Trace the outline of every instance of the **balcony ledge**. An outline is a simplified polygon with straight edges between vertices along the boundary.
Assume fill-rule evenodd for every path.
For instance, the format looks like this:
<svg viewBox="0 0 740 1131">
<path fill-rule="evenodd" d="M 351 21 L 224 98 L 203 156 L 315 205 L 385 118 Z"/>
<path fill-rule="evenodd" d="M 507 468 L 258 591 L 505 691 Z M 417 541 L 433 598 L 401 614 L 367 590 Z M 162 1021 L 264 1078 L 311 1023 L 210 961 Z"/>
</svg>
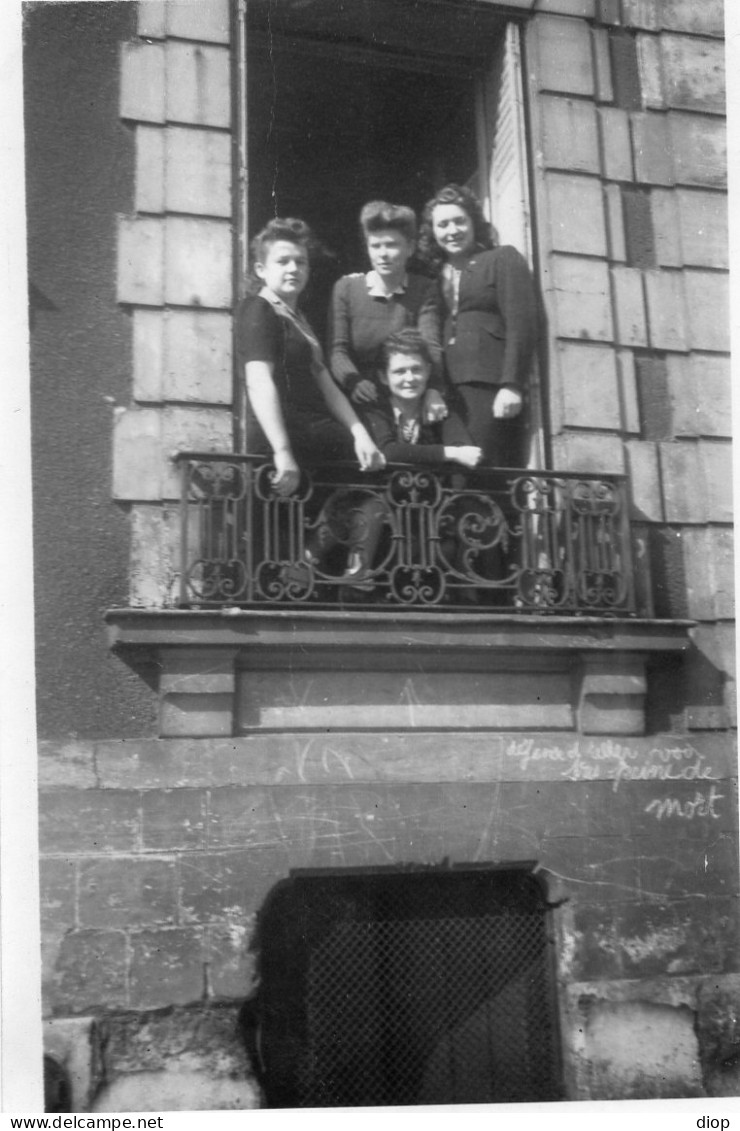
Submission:
<svg viewBox="0 0 740 1131">
<path fill-rule="evenodd" d="M 563 729 L 585 734 L 636 735 L 644 733 L 648 664 L 651 657 L 687 650 L 693 621 L 430 611 L 250 610 L 211 610 L 111 609 L 106 615 L 111 648 L 144 677 L 157 671 L 161 736 L 219 737 L 262 731 L 428 730 L 468 730 Z"/>
<path fill-rule="evenodd" d="M 110 646 L 117 651 L 185 647 L 254 649 L 264 647 L 294 650 L 301 648 L 381 648 L 385 654 L 392 650 L 453 648 L 466 652 L 505 649 L 564 651 L 682 652 L 688 648 L 694 621 L 682 620 L 498 613 L 403 610 L 396 612 L 368 610 L 248 610 L 240 608 L 212 610 L 125 609 L 110 609 L 106 614 Z"/>
</svg>

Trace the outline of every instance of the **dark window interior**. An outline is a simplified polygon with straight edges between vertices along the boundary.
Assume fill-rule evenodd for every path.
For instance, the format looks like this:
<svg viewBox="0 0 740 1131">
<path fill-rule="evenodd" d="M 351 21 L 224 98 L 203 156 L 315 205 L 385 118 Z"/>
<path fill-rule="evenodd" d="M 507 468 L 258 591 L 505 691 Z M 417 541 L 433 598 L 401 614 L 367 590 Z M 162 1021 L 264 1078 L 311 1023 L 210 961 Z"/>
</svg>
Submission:
<svg viewBox="0 0 740 1131">
<path fill-rule="evenodd" d="M 272 1107 L 318 1107 L 558 1100 L 561 1096 L 556 1017 L 548 929 L 548 908 L 538 881 L 526 869 L 487 867 L 313 874 L 296 873 L 272 892 L 260 917 L 257 942 L 260 989 L 250 1004 L 267 1104 Z"/>
<path fill-rule="evenodd" d="M 331 284 L 342 273 L 367 269 L 358 227 L 359 208 L 370 199 L 387 199 L 419 210 L 436 189 L 448 181 L 467 181 L 477 169 L 474 77 L 487 68 L 503 23 L 490 5 L 437 3 L 432 0 L 354 0 L 350 6 L 324 0 L 287 0 L 279 5 L 267 0 L 254 0 L 248 6 L 248 174 L 250 234 L 254 234 L 272 215 L 296 215 L 308 221 L 328 250 L 328 257 L 317 266 L 306 302 L 307 314 L 321 332 Z"/>
</svg>

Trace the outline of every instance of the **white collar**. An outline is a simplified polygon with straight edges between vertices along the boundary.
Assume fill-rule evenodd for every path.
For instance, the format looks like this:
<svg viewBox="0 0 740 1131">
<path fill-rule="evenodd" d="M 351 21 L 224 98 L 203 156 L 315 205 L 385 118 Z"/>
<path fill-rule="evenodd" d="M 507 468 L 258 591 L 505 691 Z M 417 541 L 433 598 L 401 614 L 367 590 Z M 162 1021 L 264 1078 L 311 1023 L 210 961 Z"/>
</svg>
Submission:
<svg viewBox="0 0 740 1131">
<path fill-rule="evenodd" d="M 368 292 L 371 297 L 389 298 L 397 294 L 404 294 L 408 284 L 408 276 L 405 274 L 401 282 L 391 291 L 387 289 L 382 279 L 375 270 L 370 270 L 365 276 Z"/>
</svg>

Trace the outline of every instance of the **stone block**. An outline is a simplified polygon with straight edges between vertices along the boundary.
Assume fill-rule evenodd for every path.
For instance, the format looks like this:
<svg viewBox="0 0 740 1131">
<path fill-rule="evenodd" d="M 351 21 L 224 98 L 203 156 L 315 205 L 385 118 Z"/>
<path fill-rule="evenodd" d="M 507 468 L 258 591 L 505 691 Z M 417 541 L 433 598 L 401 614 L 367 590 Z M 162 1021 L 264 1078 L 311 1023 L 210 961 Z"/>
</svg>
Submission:
<svg viewBox="0 0 740 1131">
<path fill-rule="evenodd" d="M 701 620 L 732 619 L 734 612 L 734 571 L 733 534 L 729 528 L 711 527 L 686 527 L 682 532 L 682 538 L 688 599 L 688 615 L 693 619 Z"/>
<path fill-rule="evenodd" d="M 647 345 L 647 331 L 642 272 L 637 268 L 625 266 L 614 266 L 611 270 L 614 306 L 615 340 L 621 346 L 641 347 Z"/>
<path fill-rule="evenodd" d="M 736 1096 L 740 1090 L 740 1083 L 737 1059 L 734 1053 L 738 1045 L 740 1024 L 737 1005 L 740 995 L 739 975 L 732 973 L 724 977 L 710 977 L 702 981 L 698 993 L 697 1028 L 701 1053 L 703 1075 L 707 1096 L 724 1097 Z M 723 932 L 721 924 L 717 924 L 718 931 L 722 932 L 726 938 L 737 940 L 737 928 L 730 915 Z M 735 952 L 739 949 L 736 941 Z"/>
<path fill-rule="evenodd" d="M 550 13 L 587 19 L 593 19 L 595 15 L 596 0 L 535 0 L 534 10 L 537 12 Z"/>
<path fill-rule="evenodd" d="M 684 441 L 663 443 L 659 444 L 660 462 L 663 487 L 666 521 L 670 523 L 701 523 L 707 520 L 707 509 L 703 467 L 698 444 Z"/>
<path fill-rule="evenodd" d="M 165 464 L 163 470 L 162 497 L 168 499 L 179 499 L 181 490 L 178 470 L 171 458 L 180 451 L 190 451 L 216 453 L 230 453 L 232 449 L 232 417 L 228 409 L 208 408 L 198 408 L 186 406 L 168 406 L 162 412 L 162 446 L 160 461 L 164 456 Z"/>
<path fill-rule="evenodd" d="M 729 275 L 719 273 L 696 270 L 686 270 L 684 274 L 687 307 L 689 322 L 689 342 L 691 350 L 727 352 L 730 348 L 730 332 Z"/>
<path fill-rule="evenodd" d="M 146 790 L 141 796 L 142 830 L 142 846 L 146 850 L 202 849 L 205 845 L 206 803 L 205 791 L 188 789 L 170 790 Z"/>
<path fill-rule="evenodd" d="M 735 641 L 734 625 L 722 623 L 718 624 L 699 624 L 692 632 L 692 646 L 685 659 L 686 685 L 688 702 L 687 713 L 689 727 L 696 730 L 721 729 L 735 725 L 736 708 Z"/>
<path fill-rule="evenodd" d="M 620 415 L 615 356 L 612 348 L 557 342 L 558 367 L 563 399 L 563 418 L 565 426 L 620 430 Z"/>
<path fill-rule="evenodd" d="M 658 30 L 660 26 L 660 4 L 654 0 L 622 0 L 622 21 L 625 26 L 637 29 Z"/>
<path fill-rule="evenodd" d="M 684 263 L 691 266 L 703 266 L 717 268 L 729 268 L 728 204 L 726 195 L 720 193 L 686 189 L 679 189 L 676 193 L 678 220 L 677 226 L 680 231 Z"/>
<path fill-rule="evenodd" d="M 545 180 L 550 221 L 551 246 L 553 250 L 585 255 L 606 256 L 607 250 L 603 195 L 600 179 L 548 174 Z"/>
<path fill-rule="evenodd" d="M 723 0 L 703 0 L 700 5 L 693 0 L 671 0 L 671 2 L 660 6 L 661 25 L 664 29 L 702 35 L 723 37 L 725 33 Z"/>
<path fill-rule="evenodd" d="M 132 42 L 121 44 L 120 113 L 121 118 L 134 121 L 163 123 L 166 117 L 165 48 L 161 43 L 140 43 Z"/>
<path fill-rule="evenodd" d="M 122 1075 L 106 1083 L 96 1096 L 92 1110 L 96 1112 L 147 1112 L 158 1111 L 209 1112 L 217 1110 L 253 1110 L 261 1106 L 259 1089 L 255 1081 L 239 1075 L 214 1076 L 212 1072 L 193 1065 L 192 1054 L 186 1054 L 174 1062 L 157 1071 L 146 1070 Z"/>
<path fill-rule="evenodd" d="M 650 194 L 650 204 L 655 254 L 655 260 L 658 266 L 680 267 L 683 263 L 683 256 L 677 194 L 675 190 L 654 188 Z"/>
<path fill-rule="evenodd" d="M 645 719 L 644 705 L 647 686 L 644 657 L 589 654 L 581 658 L 581 671 L 577 713 L 578 729 L 581 734 L 640 735 L 645 731 Z"/>
<path fill-rule="evenodd" d="M 164 39 L 166 35 L 166 28 L 167 0 L 148 0 L 137 5 L 137 33 L 141 38 L 156 39 Z"/>
<path fill-rule="evenodd" d="M 648 111 L 643 113 L 636 112 L 631 115 L 631 126 L 636 180 L 646 184 L 671 186 L 676 180 L 668 121 L 666 115 Z"/>
<path fill-rule="evenodd" d="M 604 262 L 553 255 L 550 285 L 553 290 L 554 309 L 553 330 L 557 336 L 576 339 L 600 341 L 613 341 L 613 331 L 609 274 L 608 265 Z"/>
<path fill-rule="evenodd" d="M 232 170 L 231 165 L 231 138 L 228 133 L 172 126 L 165 131 L 166 156 L 166 211 L 230 218 L 232 210 L 231 193 Z"/>
<path fill-rule="evenodd" d="M 164 293 L 166 302 L 183 306 L 230 308 L 232 300 L 232 241 L 230 224 L 221 221 L 169 216 L 166 220 Z"/>
<path fill-rule="evenodd" d="M 54 995 L 51 1003 L 55 1011 L 77 1014 L 85 1013 L 92 1009 L 105 1011 L 126 1006 L 127 939 L 124 932 L 115 930 L 81 930 L 68 933 L 62 941 L 56 966 Z"/>
<path fill-rule="evenodd" d="M 168 39 L 166 46 L 166 115 L 169 122 L 229 129 L 231 123 L 230 61 L 228 48 L 195 44 Z"/>
<path fill-rule="evenodd" d="M 624 262 L 626 258 L 626 249 L 621 186 L 614 184 L 605 184 L 604 189 L 604 194 L 608 239 L 608 257 L 613 262 Z"/>
<path fill-rule="evenodd" d="M 163 736 L 176 737 L 223 737 L 233 733 L 234 725 L 234 697 L 231 693 L 219 695 L 211 694 L 199 695 L 195 694 L 181 695 L 171 693 L 161 698 L 159 717 L 159 734 Z"/>
<path fill-rule="evenodd" d="M 668 385 L 673 417 L 673 428 L 675 436 L 705 436 L 730 437 L 732 432 L 731 376 L 730 359 L 714 355 L 692 354 L 688 356 L 680 355 L 667 355 Z"/>
<path fill-rule="evenodd" d="M 734 519 L 733 502 L 733 479 L 732 446 L 727 440 L 700 440 L 698 444 L 703 471 L 705 490 L 705 521 L 725 523 L 732 523 Z"/>
<path fill-rule="evenodd" d="M 225 312 L 172 310 L 168 312 L 164 321 L 164 354 L 163 399 L 171 401 L 194 401 L 202 403 L 231 405 L 232 399 L 232 350 L 231 315 Z"/>
<path fill-rule="evenodd" d="M 167 30 L 169 35 L 174 37 L 223 44 L 228 44 L 230 40 L 230 16 L 228 0 L 169 0 L 167 7 Z"/>
<path fill-rule="evenodd" d="M 683 185 L 693 185 L 712 188 L 725 188 L 727 183 L 727 150 L 726 127 L 724 121 L 718 118 L 672 111 L 667 115 L 669 132 L 668 144 L 674 156 L 677 183 Z"/>
<path fill-rule="evenodd" d="M 205 934 L 205 950 L 208 967 L 210 993 L 216 999 L 242 999 L 253 982 L 255 975 L 255 956 L 249 952 L 249 943 L 255 916 L 230 917 L 226 924 L 207 926 Z"/>
<path fill-rule="evenodd" d="M 623 206 L 627 263 L 632 267 L 647 268 L 656 266 L 655 245 L 650 204 L 650 193 L 644 189 L 630 186 L 622 186 L 622 198 Z"/>
<path fill-rule="evenodd" d="M 697 1037 L 694 1029 L 694 1012 L 687 1006 L 677 1006 L 647 1002 L 612 1002 L 591 1000 L 588 1005 L 584 1042 L 589 1065 L 590 1100 L 626 1099 L 649 1099 L 703 1096 Z"/>
<path fill-rule="evenodd" d="M 165 167 L 164 144 L 166 131 L 156 126 L 137 125 L 136 130 L 136 155 L 134 207 L 137 212 L 162 213 L 165 209 L 164 189 Z"/>
<path fill-rule="evenodd" d="M 139 842 L 139 800 L 136 791 L 116 791 L 60 789 L 42 793 L 39 798 L 39 839 L 41 852 L 70 853 L 135 851 Z"/>
<path fill-rule="evenodd" d="M 672 425 L 672 417 L 668 392 L 668 376 L 665 358 L 661 356 L 647 355 L 636 358 L 638 393 L 641 411 L 642 437 L 648 440 L 664 440 L 673 438 Z"/>
<path fill-rule="evenodd" d="M 623 446 L 619 437 L 599 434 L 565 433 L 553 439 L 554 466 L 562 470 L 599 473 L 624 473 L 624 459 Z"/>
<path fill-rule="evenodd" d="M 664 270 L 649 270 L 644 273 L 646 292 L 649 332 L 649 345 L 655 349 L 670 350 L 679 352 L 688 350 L 688 321 L 684 288 L 684 275 L 680 272 Z"/>
<path fill-rule="evenodd" d="M 611 71 L 611 64 L 609 40 L 609 32 L 604 28 L 594 27 L 592 33 L 593 37 L 596 91 L 596 98 L 598 102 L 611 103 L 614 98 L 614 92 Z"/>
<path fill-rule="evenodd" d="M 201 1001 L 205 993 L 204 958 L 202 929 L 197 927 L 178 928 L 174 927 L 133 933 L 130 940 L 132 954 L 129 978 L 130 1008 L 148 1010 Z"/>
<path fill-rule="evenodd" d="M 94 762 L 94 748 L 92 743 L 75 741 L 69 742 L 41 741 L 38 745 L 38 784 L 40 790 L 54 787 L 85 789 L 94 788 L 98 783 Z"/>
<path fill-rule="evenodd" d="M 63 1018 L 54 1016 L 43 1023 L 43 1052 L 53 1057 L 63 1068 L 69 1082 L 71 1103 L 68 1110 L 78 1112 L 90 1111 L 93 1098 L 101 1077 L 101 1062 L 99 1052 L 99 1035 L 95 1018 L 90 1017 Z"/>
<path fill-rule="evenodd" d="M 721 41 L 680 35 L 664 34 L 660 38 L 663 71 L 665 76 L 666 102 L 671 108 L 723 115 L 726 107 L 725 89 L 724 48 Z"/>
<path fill-rule="evenodd" d="M 583 21 L 542 14 L 533 18 L 528 26 L 528 46 L 535 48 L 530 57 L 535 63 L 534 76 L 538 89 L 590 96 L 594 95 L 594 81 L 590 27 Z"/>
<path fill-rule="evenodd" d="M 119 302 L 139 305 L 160 306 L 164 300 L 164 226 L 162 220 L 148 217 L 132 219 L 124 217 L 118 220 L 117 297 Z"/>
<path fill-rule="evenodd" d="M 630 119 L 627 111 L 616 107 L 599 107 L 598 118 L 600 124 L 602 164 L 603 174 L 607 179 L 617 181 L 632 181 L 634 177 L 630 125 Z"/>
<path fill-rule="evenodd" d="M 77 926 L 76 901 L 76 860 L 59 856 L 47 857 L 42 855 L 39 860 L 40 921 L 42 933 L 53 936 L 59 940 L 65 934 Z"/>
<path fill-rule="evenodd" d="M 665 102 L 663 84 L 662 61 L 660 47 L 660 38 L 650 34 L 637 34 L 636 41 L 638 67 L 643 106 L 647 109 L 665 109 Z"/>
<path fill-rule="evenodd" d="M 635 360 L 634 353 L 630 350 L 616 350 L 622 420 L 622 429 L 629 433 L 639 433 L 641 429 L 637 389 Z"/>
<path fill-rule="evenodd" d="M 129 603 L 131 607 L 167 607 L 178 595 L 172 591 L 174 567 L 165 536 L 165 518 L 161 504 L 150 505 L 143 504 L 131 506 L 131 547 L 129 567 Z"/>
<path fill-rule="evenodd" d="M 88 858 L 81 860 L 79 867 L 79 916 L 82 927 L 111 929 L 174 923 L 177 915 L 177 894 L 175 866 L 171 861 L 149 857 L 127 857 L 123 858 Z"/>
<path fill-rule="evenodd" d="M 620 0 L 598 0 L 597 12 L 596 17 L 599 23 L 608 26 L 619 26 L 621 23 L 621 11 Z"/>
<path fill-rule="evenodd" d="M 540 115 L 540 136 L 544 167 L 571 171 L 598 174 L 601 164 L 596 109 L 592 103 L 568 98 L 543 96 L 539 99 Z"/>
<path fill-rule="evenodd" d="M 162 470 L 161 439 L 161 411 L 153 408 L 141 408 L 125 409 L 116 409 L 114 419 L 113 442 L 113 497 L 122 500 L 158 500 L 161 496 Z"/>
<path fill-rule="evenodd" d="M 639 521 L 661 522 L 663 518 L 663 511 L 661 499 L 661 484 L 657 449 L 654 443 L 642 440 L 632 440 L 625 443 L 629 471 L 631 494 L 631 519 Z"/>
<path fill-rule="evenodd" d="M 161 310 L 136 308 L 133 312 L 133 363 L 134 399 L 138 402 L 160 402 L 163 398 L 164 336 L 164 328 L 167 315 Z"/>
<path fill-rule="evenodd" d="M 261 837 L 253 837 L 250 847 L 235 851 L 189 854 L 182 858 L 181 869 L 182 878 L 181 903 L 184 920 L 191 923 L 201 923 L 229 929 L 246 925 L 261 906 L 268 892 L 279 877 L 286 876 L 290 867 L 305 851 L 300 835 L 279 842 L 279 832 L 275 826 L 271 839 L 273 843 L 267 843 L 263 830 Z"/>
</svg>

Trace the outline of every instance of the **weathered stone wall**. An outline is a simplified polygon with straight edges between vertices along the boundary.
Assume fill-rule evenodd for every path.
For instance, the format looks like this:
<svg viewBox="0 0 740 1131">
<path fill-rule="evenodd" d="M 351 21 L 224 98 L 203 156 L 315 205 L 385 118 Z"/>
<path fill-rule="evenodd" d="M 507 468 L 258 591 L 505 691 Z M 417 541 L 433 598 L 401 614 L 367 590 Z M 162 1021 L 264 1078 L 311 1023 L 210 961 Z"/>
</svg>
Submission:
<svg viewBox="0 0 740 1131">
<path fill-rule="evenodd" d="M 156 2 L 138 4 L 138 37 L 122 45 L 120 115 L 134 130 L 136 150 L 134 209 L 119 220 L 118 301 L 131 308 L 133 324 L 133 369 L 131 402 L 118 413 L 115 425 L 113 496 L 131 504 L 132 530 L 129 605 L 161 605 L 172 600 L 176 561 L 178 478 L 170 457 L 179 450 L 232 450 L 232 371 L 231 348 L 232 264 L 232 134 L 230 16 L 228 0 Z"/>
<path fill-rule="evenodd" d="M 568 1094 L 575 1098 L 722 1093 L 733 1070 L 738 954 L 735 750 L 723 736 L 592 739 L 560 734 L 448 734 L 257 735 L 231 739 L 115 741 L 42 748 L 40 809 L 45 1003 L 49 1018 L 90 1017 L 116 1038 L 100 1042 L 109 1091 L 95 1102 L 132 1107 L 139 1084 L 149 1096 L 192 1062 L 211 1106 L 215 1067 L 186 1035 L 212 1025 L 229 1074 L 240 1064 L 238 1107 L 258 1102 L 236 1031 L 234 1007 L 250 990 L 253 972 L 249 946 L 256 915 L 272 887 L 293 868 L 536 860 L 549 876 L 555 928 Z M 651 1062 L 628 1053 L 645 1016 L 657 1018 Z M 661 1076 L 663 1061 L 676 1057 L 675 1042 L 694 1067 L 683 1080 Z M 141 1032 L 158 1028 L 168 1036 L 147 1061 Z M 182 1044 L 171 1049 L 171 1009 L 184 1018 Z"/>
<path fill-rule="evenodd" d="M 700 729 L 735 725 L 732 578 L 728 265 L 723 30 L 721 0 L 699 4 L 653 0 L 548 0 L 527 23 L 526 38 L 541 276 L 548 316 L 549 404 L 554 467 L 629 473 L 638 539 L 647 549 L 652 571 L 652 610 L 657 616 L 694 618 L 699 621 L 681 685 L 668 709 L 679 726 Z"/>
</svg>

